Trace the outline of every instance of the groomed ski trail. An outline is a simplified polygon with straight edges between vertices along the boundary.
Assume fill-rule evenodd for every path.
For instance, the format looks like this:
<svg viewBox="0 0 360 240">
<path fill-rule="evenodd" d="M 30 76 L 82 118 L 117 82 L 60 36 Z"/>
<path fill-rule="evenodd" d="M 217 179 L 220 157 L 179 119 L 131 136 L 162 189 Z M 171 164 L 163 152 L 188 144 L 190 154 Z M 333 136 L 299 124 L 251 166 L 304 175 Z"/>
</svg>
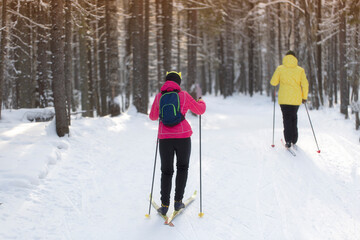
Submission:
<svg viewBox="0 0 360 240">
<path fill-rule="evenodd" d="M 195 200 L 177 220 L 174 229 L 163 225 L 163 221 L 152 208 L 150 220 L 145 218 L 148 208 L 156 139 L 157 122 L 151 122 L 147 116 L 135 113 L 133 108 L 119 117 L 72 120 L 71 138 L 58 140 L 67 147 L 60 149 L 61 159 L 54 164 L 47 175 L 29 189 L 23 190 L 21 185 L 10 192 L 16 195 L 1 194 L 0 239 L 9 239 L 176 239 L 354 239 L 360 239 L 360 207 L 356 205 L 360 200 L 360 148 L 356 141 L 356 135 L 351 128 L 352 122 L 340 122 L 341 116 L 329 111 L 310 111 L 322 154 L 316 153 L 316 147 L 304 107 L 299 109 L 299 138 L 297 156 L 293 157 L 281 146 L 282 122 L 280 110 L 277 105 L 275 137 L 275 148 L 271 148 L 272 130 L 272 103 L 268 98 L 260 96 L 252 98 L 245 96 L 235 96 L 224 100 L 213 97 L 203 97 L 207 104 L 207 112 L 202 116 L 203 206 L 204 217 L 199 219 L 199 199 Z M 185 196 L 191 195 L 194 189 L 199 189 L 198 132 L 198 119 L 188 113 L 187 118 L 193 127 L 192 148 L 188 181 Z M 153 198 L 159 203 L 160 193 L 160 160 L 158 157 Z M 14 197 L 21 204 L 15 205 L 8 204 Z M 172 203 L 169 212 L 173 209 Z"/>
</svg>

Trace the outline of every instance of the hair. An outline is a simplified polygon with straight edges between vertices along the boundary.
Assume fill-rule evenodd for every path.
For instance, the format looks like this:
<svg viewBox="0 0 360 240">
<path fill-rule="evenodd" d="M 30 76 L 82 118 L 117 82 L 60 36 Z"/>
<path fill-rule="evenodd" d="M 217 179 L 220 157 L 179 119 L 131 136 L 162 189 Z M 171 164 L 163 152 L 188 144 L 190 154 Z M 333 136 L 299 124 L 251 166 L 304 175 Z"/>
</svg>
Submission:
<svg viewBox="0 0 360 240">
<path fill-rule="evenodd" d="M 291 50 L 290 50 L 285 54 L 287 55 L 291 55 L 295 57 L 296 57 L 295 52 Z"/>
</svg>

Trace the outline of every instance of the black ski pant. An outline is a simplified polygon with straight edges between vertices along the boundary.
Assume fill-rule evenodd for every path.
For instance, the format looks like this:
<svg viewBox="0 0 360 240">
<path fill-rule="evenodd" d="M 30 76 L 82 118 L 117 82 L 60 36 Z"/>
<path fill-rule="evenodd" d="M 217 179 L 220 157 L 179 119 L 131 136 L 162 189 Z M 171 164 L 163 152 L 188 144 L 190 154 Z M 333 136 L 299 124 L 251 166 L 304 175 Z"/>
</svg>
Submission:
<svg viewBox="0 0 360 240">
<path fill-rule="evenodd" d="M 300 106 L 292 105 L 280 105 L 283 117 L 284 132 L 284 136 L 286 143 L 291 143 L 295 144 L 297 142 L 298 138 L 297 118 L 297 114 L 299 107 Z"/>
<path fill-rule="evenodd" d="M 175 201 L 181 201 L 183 197 L 188 175 L 189 162 L 190 158 L 191 148 L 191 138 L 180 138 L 178 139 L 159 139 L 159 149 L 161 160 L 161 200 L 162 204 L 169 206 L 170 202 L 170 196 L 172 184 L 172 178 L 174 171 L 174 155 L 176 154 L 177 159 L 176 164 L 177 173 L 176 171 L 175 190 Z"/>
</svg>

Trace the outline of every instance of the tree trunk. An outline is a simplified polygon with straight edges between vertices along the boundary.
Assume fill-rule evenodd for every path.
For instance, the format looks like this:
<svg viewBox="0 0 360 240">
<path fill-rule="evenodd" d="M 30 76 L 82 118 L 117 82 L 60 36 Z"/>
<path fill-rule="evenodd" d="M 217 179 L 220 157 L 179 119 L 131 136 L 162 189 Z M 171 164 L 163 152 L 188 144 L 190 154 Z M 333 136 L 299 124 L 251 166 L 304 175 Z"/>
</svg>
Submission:
<svg viewBox="0 0 360 240">
<path fill-rule="evenodd" d="M 101 116 L 100 97 L 100 91 L 99 70 L 99 63 L 98 59 L 99 53 L 98 46 L 99 48 L 98 40 L 99 42 L 98 33 L 98 23 L 99 22 L 94 19 L 91 24 L 92 30 L 92 38 L 93 46 L 92 50 L 93 60 L 93 93 L 94 109 L 96 109 L 96 114 L 97 116 Z M 96 5 L 96 9 L 95 11 L 97 17 L 98 15 L 98 9 Z"/>
<path fill-rule="evenodd" d="M 156 10 L 156 37 L 157 57 L 157 90 L 160 90 L 161 84 L 161 82 L 164 78 L 164 74 L 162 58 L 162 24 L 161 17 L 162 19 L 161 2 L 163 0 L 155 0 Z M 177 70 L 180 71 L 180 69 Z"/>
<path fill-rule="evenodd" d="M 149 49 L 149 34 L 150 20 L 149 16 L 150 12 L 149 5 L 149 0 L 143 0 L 145 1 L 144 8 L 144 32 L 143 51 L 144 51 L 142 55 L 143 57 L 143 71 L 142 86 L 141 91 L 142 89 L 142 98 L 141 96 L 142 104 L 142 112 L 146 114 L 147 114 L 149 102 Z"/>
<path fill-rule="evenodd" d="M 201 76 L 200 87 L 202 91 L 202 94 L 205 95 L 206 93 L 207 88 L 206 79 L 206 64 L 205 59 L 202 59 L 201 62 L 201 68 L 200 66 L 201 72 Z"/>
<path fill-rule="evenodd" d="M 89 113 L 88 113 L 90 117 L 94 117 L 94 75 L 93 71 L 94 67 L 93 62 L 93 40 L 92 40 L 90 32 L 92 31 L 91 26 L 91 21 L 90 16 L 88 16 L 86 22 L 88 29 L 86 36 L 87 46 L 87 57 L 88 73 L 87 71 L 88 77 L 88 84 L 89 104 Z"/>
<path fill-rule="evenodd" d="M 258 44 L 257 51 L 257 71 L 256 69 L 257 77 L 257 81 L 256 92 L 260 92 L 261 96 L 263 93 L 263 69 L 262 52 L 262 48 L 261 44 L 262 40 L 261 38 L 261 34 L 258 34 L 257 40 Z M 261 32 L 260 23 L 258 23 L 258 32 Z"/>
<path fill-rule="evenodd" d="M 111 116 L 116 116 L 120 114 L 120 108 L 119 104 L 115 102 L 115 97 L 120 94 L 119 87 L 119 77 L 118 73 L 119 65 L 119 61 L 118 38 L 118 32 L 117 25 L 118 21 L 117 14 L 117 0 L 106 0 L 106 26 L 107 44 L 108 72 L 109 80 L 111 91 L 111 97 L 110 110 Z"/>
<path fill-rule="evenodd" d="M 356 56 L 357 65 L 358 65 L 356 73 L 356 80 L 355 84 L 356 92 L 355 100 L 359 105 L 359 93 L 360 75 L 360 55 L 358 52 Z M 356 44 L 355 46 L 359 46 L 360 44 L 360 24 L 358 21 L 357 25 L 357 29 Z M 360 126 L 359 110 L 356 114 L 356 130 L 359 130 Z M 359 12 L 357 12 L 357 19 L 359 19 Z"/>
<path fill-rule="evenodd" d="M 241 56 L 239 66 L 240 64 L 240 78 L 239 89 L 240 93 L 247 94 L 247 77 L 248 77 L 246 65 L 246 40 L 244 39 L 239 50 L 239 56 Z"/>
<path fill-rule="evenodd" d="M 281 36 L 282 38 L 281 25 L 281 2 L 280 4 L 279 2 L 277 11 L 278 15 L 278 53 L 279 65 L 282 64 L 283 53 L 282 52 L 282 41 Z"/>
<path fill-rule="evenodd" d="M 233 36 L 231 15 L 231 2 L 228 0 L 227 5 L 227 14 L 225 17 L 225 77 L 225 86 L 224 97 L 232 96 L 233 91 L 234 71 L 234 51 L 233 47 L 234 45 L 233 40 Z"/>
<path fill-rule="evenodd" d="M 65 50 L 64 48 L 65 54 L 65 64 L 64 69 L 65 73 L 65 77 L 66 99 L 67 103 L 68 119 L 68 125 L 71 125 L 71 109 L 72 87 L 72 31 L 71 14 L 72 10 L 71 1 L 69 0 L 65 0 Z"/>
<path fill-rule="evenodd" d="M 210 60 L 207 56 L 209 51 L 208 46 L 208 37 L 204 31 L 203 30 L 201 34 L 202 36 L 202 49 L 204 56 L 201 61 L 201 83 L 202 95 L 205 95 L 210 87 L 207 83 L 207 72 L 210 72 L 210 69 L 206 68 L 208 67 L 208 64 L 207 64 Z"/>
<path fill-rule="evenodd" d="M 101 15 L 99 20 L 97 32 L 98 32 L 99 55 L 99 67 L 100 89 L 100 99 L 101 105 L 99 113 L 102 117 L 108 114 L 108 106 L 107 102 L 108 90 L 108 79 L 106 65 L 106 33 L 105 14 Z M 105 0 L 98 0 L 97 4 L 98 8 L 105 8 Z"/>
<path fill-rule="evenodd" d="M 163 58 L 164 70 L 167 71 L 172 71 L 172 8 L 173 0 L 163 0 L 161 1 L 162 5 L 163 25 L 163 32 L 162 30 L 163 36 Z"/>
<path fill-rule="evenodd" d="M 328 45 L 328 56 L 329 60 L 327 64 L 328 72 L 328 80 L 327 78 L 329 92 L 328 95 L 328 103 L 330 108 L 334 107 L 333 106 L 334 94 L 334 82 L 336 81 L 334 68 L 333 67 L 333 59 L 334 53 L 333 48 L 334 42 L 334 38 L 333 36 L 330 40 L 330 42 Z"/>
<path fill-rule="evenodd" d="M 125 70 L 124 77 L 125 75 L 125 109 L 128 109 L 130 105 L 130 100 L 132 88 L 132 84 L 131 63 L 131 52 L 132 54 L 131 47 L 132 47 L 131 42 L 132 42 L 131 37 L 131 24 L 132 18 L 130 17 L 126 17 L 124 22 L 126 35 L 125 36 L 125 54 L 124 58 Z M 131 15 L 132 1 L 124 1 L 124 8 L 127 15 Z"/>
<path fill-rule="evenodd" d="M 273 14 L 272 13 L 272 7 L 268 7 L 266 10 L 267 18 L 267 23 L 266 27 L 267 31 L 266 37 L 267 35 L 267 45 L 268 45 L 265 57 L 266 59 L 266 63 L 267 73 L 266 77 L 267 81 L 267 94 L 268 96 L 272 96 L 272 100 L 275 101 L 275 97 L 273 93 L 273 88 L 270 84 L 270 80 L 275 70 L 276 48 L 275 23 L 275 19 Z"/>
<path fill-rule="evenodd" d="M 16 26 L 17 34 L 17 40 L 15 41 L 17 46 L 16 56 L 17 58 L 16 64 L 17 76 L 17 83 L 19 104 L 18 107 L 23 108 L 30 108 L 34 107 L 35 97 L 35 85 L 33 82 L 31 70 L 32 70 L 31 45 L 31 34 L 30 27 L 31 23 L 27 20 L 30 19 L 30 2 L 26 2 L 22 1 L 19 7 L 19 14 L 26 17 L 18 17 Z"/>
<path fill-rule="evenodd" d="M 194 93 L 195 89 L 195 85 L 197 80 L 197 74 L 196 76 L 197 70 L 197 10 L 191 9 L 191 8 L 195 6 L 195 3 L 189 3 L 188 18 L 188 23 L 189 33 L 187 42 L 188 60 L 188 64 L 187 68 L 188 72 L 187 77 L 186 88 L 190 93 Z"/>
<path fill-rule="evenodd" d="M 64 27 L 63 0 L 51 0 L 51 18 L 52 22 L 51 35 L 51 40 L 52 64 L 51 66 L 53 78 L 53 82 L 54 102 L 56 118 L 56 131 L 58 136 L 61 137 L 69 133 L 69 129 L 68 125 L 66 107 L 66 99 L 64 72 L 64 44 L 63 31 Z"/>
<path fill-rule="evenodd" d="M 48 95 L 46 92 L 49 87 L 49 83 L 48 81 L 49 77 L 48 72 L 50 67 L 48 63 L 49 62 L 48 53 L 47 53 L 49 49 L 47 36 L 47 31 L 42 27 L 38 27 L 37 42 L 37 80 L 38 84 L 39 104 L 40 107 L 43 108 L 48 106 Z M 47 14 L 47 10 L 42 6 L 40 0 L 38 0 L 37 4 L 38 8 L 37 12 L 38 12 L 37 20 L 39 24 L 44 25 L 48 24 Z"/>
<path fill-rule="evenodd" d="M 319 107 L 319 102 L 317 80 L 316 69 L 313 68 L 317 65 L 316 64 L 314 56 L 313 45 L 314 41 L 313 40 L 311 22 L 311 16 L 309 10 L 309 6 L 306 4 L 311 4 L 306 1 L 307 0 L 302 0 L 303 6 L 303 8 L 305 12 L 305 22 L 306 34 L 306 38 L 308 57 L 308 61 L 310 85 L 310 90 L 312 97 L 313 101 L 313 105 L 317 110 Z"/>
<path fill-rule="evenodd" d="M 182 13 L 178 12 L 177 17 L 177 67 L 177 71 L 181 71 L 181 51 L 182 53 L 181 46 L 181 38 L 182 34 L 181 33 L 182 29 L 181 24 L 181 14 Z"/>
<path fill-rule="evenodd" d="M 73 46 L 73 56 L 77 56 L 73 58 L 73 65 L 74 75 L 73 73 L 74 84 L 73 86 L 75 91 L 73 91 L 72 100 L 72 110 L 75 112 L 78 108 L 80 104 L 79 94 L 81 89 L 80 78 L 80 68 L 79 49 L 80 45 L 79 40 L 79 29 L 77 28 L 73 33 L 73 42 L 75 43 Z M 74 28 L 76 28 L 76 25 L 74 25 Z"/>
<path fill-rule="evenodd" d="M 95 92 L 94 61 L 94 39 L 92 38 L 94 29 L 92 27 L 94 21 L 95 23 L 95 20 L 91 14 L 86 15 L 86 22 L 87 30 L 86 34 L 87 50 L 87 61 L 88 69 L 87 76 L 88 74 L 88 79 L 89 109 L 88 116 L 90 117 L 94 117 L 95 103 Z M 92 7 L 88 4 L 86 8 L 87 11 L 89 12 L 93 11 Z"/>
<path fill-rule="evenodd" d="M 3 87 L 5 76 L 5 59 L 6 53 L 7 37 L 7 27 L 6 29 L 7 23 L 7 0 L 3 0 L 2 9 L 2 15 L 1 30 L 0 49 L 0 118 L 1 120 L 2 101 L 3 91 Z"/>
<path fill-rule="evenodd" d="M 251 97 L 253 96 L 254 92 L 254 83 L 255 79 L 254 68 L 254 36 L 253 27 L 254 27 L 252 16 L 250 16 L 248 20 L 247 26 L 248 38 L 249 39 L 248 44 L 248 73 L 249 89 L 249 93 Z M 281 51 L 281 42 L 280 33 L 278 37 L 279 45 L 279 51 Z M 254 5 L 252 4 L 254 3 L 248 2 L 250 3 L 249 8 L 252 9 Z M 278 20 L 279 28 L 279 32 L 280 30 L 280 20 Z M 279 10 L 280 12 L 280 8 L 279 6 Z"/>
<path fill-rule="evenodd" d="M 335 79 L 333 83 L 334 85 L 334 100 L 335 104 L 338 104 L 338 84 L 339 72 L 338 70 L 339 66 L 339 62 L 338 51 L 339 47 L 338 40 L 339 34 L 338 34 L 334 36 L 334 41 L 333 58 L 334 79 Z"/>
<path fill-rule="evenodd" d="M 320 33 L 321 17 L 321 4 L 322 0 L 317 0 L 317 38 L 316 36 L 317 42 L 316 48 L 317 52 L 317 69 L 318 89 L 320 100 L 321 105 L 324 105 L 323 94 L 323 90 L 322 67 L 322 46 L 321 42 L 322 38 Z"/>
<path fill-rule="evenodd" d="M 30 72 L 31 86 L 33 86 L 33 92 L 31 95 L 31 106 L 34 108 L 39 106 L 37 87 L 37 56 L 36 48 L 37 34 L 37 28 L 34 24 L 30 24 L 29 27 L 29 31 L 30 39 L 29 43 L 30 51 Z M 36 19 L 37 13 L 38 15 L 37 10 L 36 1 L 32 1 L 34 2 L 29 3 L 29 18 L 32 19 Z"/>
<path fill-rule="evenodd" d="M 86 39 L 88 28 L 87 24 L 86 26 L 86 21 L 84 16 L 81 16 L 81 24 L 79 30 L 79 62 L 80 66 L 79 70 L 80 74 L 81 94 L 81 100 L 82 112 L 83 110 L 82 116 L 87 117 L 91 116 L 89 115 L 90 111 L 89 96 L 89 87 L 88 70 L 88 66 L 87 61 L 88 63 L 87 53 L 88 47 L 87 45 L 88 43 Z"/>
<path fill-rule="evenodd" d="M 223 78 L 225 70 L 224 69 L 224 47 L 222 34 L 220 34 L 219 39 L 217 39 L 216 45 L 218 60 L 216 76 L 215 91 L 216 96 L 218 93 L 219 92 L 222 96 L 224 92 L 224 80 Z"/>
<path fill-rule="evenodd" d="M 142 51 L 143 43 L 142 45 L 143 35 L 143 13 L 142 9 L 143 1 L 141 0 L 140 3 L 133 2 L 132 9 L 133 10 L 132 14 L 133 18 L 131 22 L 132 26 L 132 41 L 133 63 L 133 102 L 138 112 L 142 112 L 142 103 L 141 99 L 142 95 L 142 91 L 143 65 L 142 57 L 143 49 Z"/>
<path fill-rule="evenodd" d="M 207 60 L 208 78 L 208 82 L 209 84 L 207 88 L 207 92 L 209 92 L 209 94 L 212 94 L 213 88 L 213 75 L 212 75 L 214 71 L 213 70 L 214 68 L 212 62 L 213 64 L 213 61 L 211 57 L 209 56 Z M 214 49 L 214 42 L 212 41 L 209 39 L 207 42 L 207 49 Z M 211 43 L 209 42 L 211 41 Z"/>
<path fill-rule="evenodd" d="M 293 22 L 291 17 L 292 7 L 289 3 L 286 7 L 287 8 L 286 13 L 286 49 L 288 50 L 292 49 L 291 46 L 292 46 L 291 39 L 293 28 Z"/>
<path fill-rule="evenodd" d="M 342 1 L 339 1 L 339 11 L 341 11 L 339 22 L 339 55 L 340 77 L 340 96 L 341 100 L 340 111 L 343 115 L 344 113 L 346 120 L 348 117 L 349 94 L 349 88 L 347 78 L 347 70 L 346 63 L 347 65 L 346 56 L 346 46 L 347 42 L 346 35 L 346 2 Z"/>
<path fill-rule="evenodd" d="M 353 92 L 353 103 L 358 105 L 359 106 L 360 105 L 359 100 L 359 92 L 360 72 L 360 57 L 359 52 L 356 53 L 356 49 L 355 51 L 354 58 L 354 59 L 356 63 L 354 67 L 353 78 L 353 82 L 352 86 Z M 354 38 L 354 42 L 355 50 L 356 48 L 358 52 L 359 49 L 360 39 L 360 24 L 358 21 L 355 26 L 355 29 L 357 29 L 357 34 L 356 32 Z M 359 109 L 355 112 L 355 129 L 358 130 L 360 126 Z M 359 12 L 357 12 L 353 15 L 355 15 L 354 19 L 359 19 Z"/>
<path fill-rule="evenodd" d="M 300 57 L 299 51 L 300 53 L 300 47 L 301 39 L 300 32 L 301 34 L 300 27 L 300 23 L 299 25 L 300 19 L 300 11 L 296 8 L 294 6 L 293 11 L 293 18 L 294 32 L 293 37 L 294 35 L 294 49 L 298 54 Z M 298 0 L 296 2 L 298 5 Z"/>
</svg>

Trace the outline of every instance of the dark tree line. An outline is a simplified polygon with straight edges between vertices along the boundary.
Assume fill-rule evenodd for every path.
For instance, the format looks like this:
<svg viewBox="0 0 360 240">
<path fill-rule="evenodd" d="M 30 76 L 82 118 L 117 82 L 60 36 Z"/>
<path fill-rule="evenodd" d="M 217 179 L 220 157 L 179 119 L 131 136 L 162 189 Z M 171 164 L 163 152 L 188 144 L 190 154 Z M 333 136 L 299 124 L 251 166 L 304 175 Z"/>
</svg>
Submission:
<svg viewBox="0 0 360 240">
<path fill-rule="evenodd" d="M 3 0 L 1 5 L 0 52 L 0 105 L 4 108 L 16 108 L 55 107 L 57 121 L 65 121 L 59 131 L 67 134 L 71 113 L 80 113 L 86 117 L 110 115 L 115 116 L 127 110 L 132 104 L 140 113 L 147 113 L 150 96 L 159 90 L 166 71 L 181 71 L 183 76 L 183 88 L 191 93 L 195 93 L 195 86 L 200 85 L 204 94 L 213 94 L 228 97 L 238 92 L 252 96 L 257 93 L 271 95 L 274 90 L 268 83 L 273 72 L 287 50 L 292 49 L 297 53 L 299 64 L 305 68 L 310 85 L 309 100 L 313 109 L 340 104 L 340 111 L 348 118 L 348 109 L 351 104 L 359 128 L 358 102 L 360 70 L 359 55 L 360 23 L 359 19 L 360 1 L 356 0 L 343 1 L 299 0 L 286 1 L 254 0 L 39 0 Z"/>
</svg>

